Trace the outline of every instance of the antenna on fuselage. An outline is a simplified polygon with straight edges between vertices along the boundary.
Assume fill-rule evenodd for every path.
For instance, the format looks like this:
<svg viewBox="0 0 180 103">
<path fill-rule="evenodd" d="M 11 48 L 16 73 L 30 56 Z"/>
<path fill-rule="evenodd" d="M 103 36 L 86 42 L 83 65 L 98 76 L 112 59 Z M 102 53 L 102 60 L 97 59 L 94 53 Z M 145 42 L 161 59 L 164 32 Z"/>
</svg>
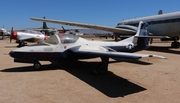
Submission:
<svg viewBox="0 0 180 103">
<path fill-rule="evenodd" d="M 163 13 L 163 11 L 161 10 L 159 10 L 158 15 L 164 14 Z"/>
</svg>

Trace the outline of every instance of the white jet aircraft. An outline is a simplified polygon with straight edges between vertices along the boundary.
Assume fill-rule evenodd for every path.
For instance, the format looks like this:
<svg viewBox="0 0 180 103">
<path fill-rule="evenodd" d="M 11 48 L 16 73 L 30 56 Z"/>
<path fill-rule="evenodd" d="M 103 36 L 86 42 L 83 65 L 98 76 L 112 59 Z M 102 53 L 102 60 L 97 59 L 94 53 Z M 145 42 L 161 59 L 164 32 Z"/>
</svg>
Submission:
<svg viewBox="0 0 180 103">
<path fill-rule="evenodd" d="M 30 30 L 28 30 L 24 32 L 19 32 L 13 31 L 13 29 L 12 27 L 10 41 L 11 43 L 12 39 L 16 40 L 17 42 L 18 43 L 19 43 L 18 47 L 21 47 L 25 45 L 25 42 L 23 41 L 32 42 L 42 42 L 42 41 L 47 39 L 49 36 L 47 36 L 41 33 L 41 32 Z"/>
<path fill-rule="evenodd" d="M 28 63 L 34 63 L 34 67 L 35 69 L 39 69 L 42 65 L 38 62 L 41 61 L 52 61 L 71 60 L 86 59 L 99 57 L 101 58 L 101 62 L 97 69 L 96 70 L 97 73 L 103 73 L 107 71 L 108 70 L 108 66 L 109 58 L 119 58 L 134 59 L 138 59 L 148 57 L 153 57 L 164 58 L 166 57 L 156 55 L 146 54 L 126 53 L 122 51 L 131 51 L 140 49 L 141 50 L 148 47 L 148 38 L 143 37 L 147 35 L 148 35 L 147 30 L 147 23 L 143 23 L 142 20 L 139 24 L 138 30 L 136 34 L 136 35 L 118 42 L 111 42 L 95 41 L 87 40 L 77 36 L 69 34 L 53 35 L 50 36 L 47 40 L 42 43 L 34 45 L 22 47 L 14 50 L 9 53 L 10 56 L 13 57 L 15 62 Z"/>
</svg>

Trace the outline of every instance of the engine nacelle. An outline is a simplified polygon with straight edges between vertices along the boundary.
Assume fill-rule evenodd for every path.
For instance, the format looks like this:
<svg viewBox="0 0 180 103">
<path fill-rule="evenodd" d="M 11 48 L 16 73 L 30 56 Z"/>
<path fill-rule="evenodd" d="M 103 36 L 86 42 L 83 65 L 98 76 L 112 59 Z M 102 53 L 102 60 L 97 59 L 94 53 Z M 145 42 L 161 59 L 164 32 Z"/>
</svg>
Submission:
<svg viewBox="0 0 180 103">
<path fill-rule="evenodd" d="M 128 25 L 117 25 L 116 28 L 127 29 L 127 30 L 131 30 L 136 32 L 138 28 L 139 27 Z"/>
</svg>

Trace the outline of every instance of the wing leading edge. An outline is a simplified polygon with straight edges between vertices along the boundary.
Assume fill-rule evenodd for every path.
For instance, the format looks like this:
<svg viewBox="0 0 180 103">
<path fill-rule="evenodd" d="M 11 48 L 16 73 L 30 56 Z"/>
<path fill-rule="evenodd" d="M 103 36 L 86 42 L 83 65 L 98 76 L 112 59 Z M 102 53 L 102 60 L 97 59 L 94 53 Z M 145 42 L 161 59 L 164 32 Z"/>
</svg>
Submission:
<svg viewBox="0 0 180 103">
<path fill-rule="evenodd" d="M 72 26 L 76 26 L 85 28 L 89 28 L 94 29 L 107 31 L 112 32 L 123 34 L 135 34 L 136 32 L 132 30 L 118 28 L 112 27 L 103 26 L 90 24 L 81 23 L 73 22 L 66 21 L 56 20 L 48 19 L 34 18 L 29 18 L 32 20 L 44 22 L 48 22 L 52 23 L 61 24 Z"/>
</svg>

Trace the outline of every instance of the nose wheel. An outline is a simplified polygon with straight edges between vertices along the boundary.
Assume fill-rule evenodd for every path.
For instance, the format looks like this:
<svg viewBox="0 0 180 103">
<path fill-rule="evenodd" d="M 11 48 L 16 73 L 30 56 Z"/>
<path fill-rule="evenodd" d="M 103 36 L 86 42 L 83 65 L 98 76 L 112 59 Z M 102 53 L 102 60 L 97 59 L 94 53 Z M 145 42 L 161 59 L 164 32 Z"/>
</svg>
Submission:
<svg viewBox="0 0 180 103">
<path fill-rule="evenodd" d="M 172 48 L 178 48 L 180 45 L 180 43 L 178 42 L 172 42 L 171 45 Z"/>
<path fill-rule="evenodd" d="M 41 68 L 41 64 L 38 62 L 36 63 L 34 63 L 33 67 L 36 69 L 40 69 Z"/>
</svg>

